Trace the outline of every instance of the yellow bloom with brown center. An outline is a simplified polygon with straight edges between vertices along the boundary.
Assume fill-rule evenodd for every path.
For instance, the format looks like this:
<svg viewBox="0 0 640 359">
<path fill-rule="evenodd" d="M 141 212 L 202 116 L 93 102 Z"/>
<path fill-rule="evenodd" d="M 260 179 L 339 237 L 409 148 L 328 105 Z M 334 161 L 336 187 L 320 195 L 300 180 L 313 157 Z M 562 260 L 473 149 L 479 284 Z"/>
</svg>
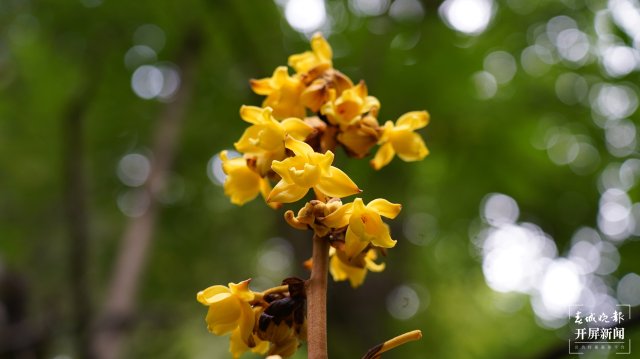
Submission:
<svg viewBox="0 0 640 359">
<path fill-rule="evenodd" d="M 381 146 L 370 163 L 374 169 L 378 170 L 388 164 L 396 154 L 403 160 L 408 162 L 421 160 L 429 154 L 429 152 L 421 136 L 413 131 L 427 126 L 429 119 L 429 114 L 425 111 L 414 111 L 405 114 L 398 119 L 395 125 L 390 121 L 386 122 L 381 136 L 379 142 Z"/>
<path fill-rule="evenodd" d="M 272 76 L 273 77 L 250 81 L 251 87 L 256 94 L 267 96 L 263 102 L 262 107 L 271 107 L 273 110 L 273 115 L 277 118 L 285 118 L 289 117 L 304 118 L 306 114 L 305 107 L 301 102 L 301 96 L 304 86 L 299 78 L 289 76 L 287 66 L 280 66 L 274 72 Z"/>
<path fill-rule="evenodd" d="M 370 202 L 365 206 L 361 198 L 356 198 L 352 203 L 344 205 L 326 217 L 322 220 L 323 224 L 332 228 L 340 228 L 348 225 L 345 241 L 344 251 L 348 259 L 352 259 L 363 251 L 369 244 L 379 247 L 386 248 L 390 248 L 395 246 L 396 241 L 391 238 L 388 225 L 382 221 L 382 216 L 392 219 L 398 215 L 402 207 L 400 204 L 394 204 L 384 199 L 376 199 Z"/>
<path fill-rule="evenodd" d="M 313 112 L 318 112 L 324 103 L 328 100 L 330 95 L 329 90 L 333 88 L 338 96 L 342 94 L 342 92 L 354 86 L 350 78 L 336 69 L 328 69 L 319 74 L 307 74 L 304 78 L 305 81 L 310 81 L 302 93 L 300 97 L 300 101 Z"/>
<path fill-rule="evenodd" d="M 225 195 L 229 196 L 233 204 L 242 205 L 249 201 L 253 200 L 261 192 L 265 200 L 272 189 L 268 179 L 262 177 L 248 166 L 245 158 L 241 157 L 229 159 L 227 151 L 223 151 L 219 154 L 222 161 L 222 167 L 223 171 L 227 176 L 224 183 L 224 189 Z"/>
<path fill-rule="evenodd" d="M 321 111 L 333 125 L 338 125 L 343 131 L 348 126 L 357 124 L 362 119 L 362 115 L 373 110 L 377 111 L 380 107 L 379 101 L 374 96 L 368 96 L 368 91 L 365 83 L 362 80 L 358 85 L 343 91 L 340 96 L 337 96 L 335 90 L 330 90 L 329 100 L 321 107 Z"/>
<path fill-rule="evenodd" d="M 285 158 L 285 136 L 289 135 L 293 138 L 303 140 L 314 131 L 312 127 L 308 125 L 303 121 L 297 118 L 288 118 L 280 122 L 273 117 L 271 108 L 261 108 L 253 106 L 242 106 L 240 110 L 240 114 L 243 120 L 253 125 L 246 129 L 239 141 L 234 144 L 236 149 L 241 152 L 256 158 L 256 168 L 261 175 L 265 176 L 269 173 L 272 161 L 277 160 L 281 160 Z"/>
<path fill-rule="evenodd" d="M 197 299 L 200 303 L 209 307 L 208 313 L 206 317 L 207 327 L 210 332 L 216 335 L 223 335 L 238 329 L 237 335 L 242 342 L 248 345 L 251 344 L 250 339 L 252 335 L 255 322 L 255 315 L 249 303 L 254 299 L 255 295 L 248 287 L 250 279 L 237 284 L 233 283 L 229 283 L 229 287 L 218 285 L 212 286 L 197 293 Z"/>
<path fill-rule="evenodd" d="M 291 55 L 288 60 L 288 64 L 299 74 L 305 74 L 313 70 L 313 71 L 318 73 L 332 67 L 332 50 L 329 44 L 320 33 L 315 33 L 311 39 L 311 51 L 307 51 L 300 54 Z"/>
<path fill-rule="evenodd" d="M 350 126 L 337 134 L 337 139 L 343 146 L 350 156 L 358 158 L 362 158 L 369 154 L 370 149 L 379 141 L 379 132 L 380 128 L 376 118 L 377 114 L 377 109 L 372 109 L 369 114 L 368 114 L 354 125 Z"/>
<path fill-rule="evenodd" d="M 335 282 L 336 281 L 341 281 L 348 280 L 353 288 L 360 286 L 363 283 L 368 271 L 377 272 L 382 272 L 385 268 L 384 262 L 379 264 L 374 261 L 378 258 L 377 250 L 373 249 L 370 249 L 364 253 L 358 263 L 356 264 L 346 258 L 346 253 L 331 247 L 330 254 L 330 259 L 329 270 Z"/>
<path fill-rule="evenodd" d="M 342 207 L 342 201 L 338 198 L 332 198 L 326 203 L 319 200 L 312 200 L 306 203 L 304 207 L 299 210 L 297 216 L 296 216 L 292 210 L 286 211 L 284 215 L 285 220 L 294 228 L 304 230 L 311 228 L 318 237 L 324 237 L 328 235 L 332 228 L 325 226 L 321 220 L 331 213 Z"/>
<path fill-rule="evenodd" d="M 291 203 L 303 198 L 311 188 L 329 197 L 343 197 L 361 192 L 355 183 L 341 170 L 331 165 L 335 155 L 329 150 L 325 154 L 317 153 L 306 143 L 287 136 L 285 143 L 286 148 L 291 150 L 295 155 L 282 161 L 273 161 L 272 168 L 281 178 L 267 198 L 267 202 Z"/>
</svg>

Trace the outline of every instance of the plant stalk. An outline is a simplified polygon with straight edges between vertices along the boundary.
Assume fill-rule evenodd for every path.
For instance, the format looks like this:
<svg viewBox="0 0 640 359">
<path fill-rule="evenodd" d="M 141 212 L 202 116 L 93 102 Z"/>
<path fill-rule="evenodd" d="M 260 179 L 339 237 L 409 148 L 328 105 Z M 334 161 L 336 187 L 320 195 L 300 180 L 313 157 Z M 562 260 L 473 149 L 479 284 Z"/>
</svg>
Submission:
<svg viewBox="0 0 640 359">
<path fill-rule="evenodd" d="M 326 301 L 329 245 L 329 241 L 324 237 L 313 236 L 313 241 L 312 262 L 311 275 L 307 283 L 306 293 L 307 295 L 307 331 L 308 359 L 328 359 L 327 348 Z"/>
</svg>

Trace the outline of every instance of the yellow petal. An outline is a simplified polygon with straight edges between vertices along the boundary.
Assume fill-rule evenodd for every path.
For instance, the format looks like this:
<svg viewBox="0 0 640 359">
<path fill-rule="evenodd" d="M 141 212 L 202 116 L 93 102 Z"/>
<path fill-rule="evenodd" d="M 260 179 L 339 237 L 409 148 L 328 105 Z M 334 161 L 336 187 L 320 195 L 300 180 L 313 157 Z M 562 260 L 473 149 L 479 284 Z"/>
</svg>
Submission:
<svg viewBox="0 0 640 359">
<path fill-rule="evenodd" d="M 362 110 L 363 113 L 368 112 L 375 108 L 376 109 L 380 109 L 380 104 L 379 100 L 375 97 L 371 96 L 367 96 L 364 101 L 364 104 Z"/>
<path fill-rule="evenodd" d="M 335 156 L 332 151 L 328 150 L 325 154 L 319 153 L 314 153 L 310 154 L 309 158 L 310 162 L 315 163 L 320 168 L 323 173 L 329 173 L 332 164 Z"/>
<path fill-rule="evenodd" d="M 321 223 L 326 226 L 330 228 L 341 228 L 347 226 L 351 217 L 353 204 L 349 203 L 344 205 L 343 205 L 333 212 L 327 216 L 321 219 Z"/>
<path fill-rule="evenodd" d="M 299 168 L 303 167 L 306 162 L 304 158 L 298 157 L 289 157 L 281 161 L 273 161 L 271 165 L 271 169 L 279 175 L 284 180 L 289 183 L 293 183 L 293 179 L 291 176 L 290 168 Z"/>
<path fill-rule="evenodd" d="M 237 205 L 242 205 L 249 201 L 253 200 L 258 195 L 260 188 L 261 177 L 256 173 L 247 167 L 245 166 L 243 169 L 235 170 L 229 173 L 223 186 L 225 194 L 231 198 L 231 202 Z"/>
<path fill-rule="evenodd" d="M 332 50 L 329 44 L 326 40 L 321 33 L 315 33 L 311 40 L 311 47 L 314 53 L 321 59 L 325 61 L 331 61 L 332 57 Z"/>
<path fill-rule="evenodd" d="M 264 178 L 262 178 L 260 184 L 260 192 L 266 203 L 268 196 L 272 189 L 272 187 L 268 179 Z M 271 208 L 275 209 L 279 209 L 282 205 L 281 203 L 275 202 L 270 202 L 272 203 L 267 203 Z"/>
<path fill-rule="evenodd" d="M 249 106 L 243 105 L 240 110 L 240 115 L 242 119 L 249 123 L 254 124 L 259 124 L 264 122 L 264 114 L 263 114 L 265 110 L 270 114 L 272 109 L 265 109 L 259 107 L 253 106 Z"/>
<path fill-rule="evenodd" d="M 252 301 L 256 295 L 249 289 L 250 278 L 237 284 L 235 283 L 229 283 L 229 288 L 232 294 L 242 300 L 246 302 Z"/>
<path fill-rule="evenodd" d="M 291 136 L 287 136 L 285 140 L 285 147 L 293 151 L 296 156 L 302 156 L 306 157 L 310 154 L 315 152 L 314 151 L 311 146 L 306 143 L 302 141 L 297 140 Z"/>
<path fill-rule="evenodd" d="M 287 118 L 280 123 L 284 128 L 286 133 L 293 137 L 295 139 L 304 141 L 310 133 L 311 134 L 315 130 L 303 121 L 297 118 Z"/>
<path fill-rule="evenodd" d="M 283 180 L 281 180 L 273 189 L 267 198 L 267 202 L 271 202 L 290 203 L 295 202 L 299 200 L 305 196 L 309 189 L 310 188 L 304 188 L 292 183 L 290 184 Z"/>
<path fill-rule="evenodd" d="M 230 293 L 230 289 L 224 286 L 220 285 L 214 285 L 216 286 L 211 286 L 197 293 L 197 299 L 201 304 L 206 305 L 211 305 L 214 301 L 214 297 L 219 294 L 224 293 Z M 220 298 L 215 299 L 219 300 Z"/>
<path fill-rule="evenodd" d="M 342 143 L 349 152 L 349 154 L 354 155 L 359 158 L 366 156 L 371 148 L 377 143 L 378 139 L 376 133 L 370 134 L 365 132 L 354 126 L 350 126 L 344 131 L 340 132 L 337 137 L 339 142 Z"/>
<path fill-rule="evenodd" d="M 354 86 L 352 89 L 357 96 L 361 99 L 365 99 L 366 98 L 368 94 L 368 90 L 366 84 L 362 79 L 358 84 L 359 85 Z"/>
<path fill-rule="evenodd" d="M 304 188 L 310 188 L 316 185 L 321 175 L 320 168 L 316 165 L 309 163 L 305 163 L 302 169 L 291 168 L 289 169 L 292 181 L 297 185 Z"/>
<path fill-rule="evenodd" d="M 286 66 L 281 66 L 277 67 L 273 74 L 272 78 L 274 83 L 277 87 L 281 87 L 286 84 L 286 83 L 289 78 L 288 70 Z"/>
<path fill-rule="evenodd" d="M 337 257 L 338 256 L 332 256 L 330 260 L 330 262 L 329 269 L 334 281 L 336 281 L 336 282 L 345 280 L 349 277 L 347 273 L 343 268 L 340 261 Z"/>
<path fill-rule="evenodd" d="M 341 170 L 335 167 L 331 166 L 329 171 L 321 176 L 315 187 L 321 192 L 331 197 L 336 197 L 340 198 L 361 192 L 361 191 L 353 181 Z"/>
<path fill-rule="evenodd" d="M 343 281 L 348 279 L 352 287 L 355 288 L 361 285 L 364 281 L 366 274 L 366 269 L 351 266 L 347 263 L 344 263 L 337 255 L 331 256 L 330 265 L 330 272 L 335 282 L 336 281 Z"/>
<path fill-rule="evenodd" d="M 395 218 L 399 213 L 402 208 L 402 205 L 396 204 L 390 202 L 385 199 L 375 199 L 367 204 L 367 208 L 372 210 L 376 212 L 381 215 L 391 219 Z"/>
<path fill-rule="evenodd" d="M 216 335 L 222 335 L 235 329 L 238 325 L 241 315 L 241 304 L 244 304 L 248 306 L 248 304 L 241 302 L 236 298 L 230 294 L 219 294 L 215 297 L 223 298 L 209 306 L 209 309 L 206 318 L 209 331 Z"/>
<path fill-rule="evenodd" d="M 396 126 L 407 126 L 411 130 L 418 129 L 427 126 L 430 117 L 427 111 L 413 111 L 405 114 L 400 117 L 396 122 Z"/>
<path fill-rule="evenodd" d="M 245 342 L 242 338 L 241 330 L 237 327 L 232 333 L 230 337 L 230 342 L 229 351 L 234 359 L 240 358 L 242 354 L 249 350 L 249 348 Z"/>
<path fill-rule="evenodd" d="M 244 131 L 242 136 L 238 141 L 233 144 L 236 150 L 242 153 L 253 153 L 260 150 L 258 146 L 260 134 L 262 130 L 261 126 L 254 125 L 249 127 Z"/>
<path fill-rule="evenodd" d="M 347 227 L 347 232 L 345 238 L 345 245 L 344 249 L 345 253 L 348 258 L 352 258 L 357 255 L 361 252 L 368 246 L 369 242 L 365 240 L 357 234 L 354 230 L 354 226 L 351 224 L 355 221 L 351 221 L 348 228 Z"/>
<path fill-rule="evenodd" d="M 376 170 L 378 170 L 385 166 L 394 158 L 395 152 L 393 146 L 389 143 L 384 143 L 378 150 L 375 156 L 370 162 L 371 166 Z"/>
<path fill-rule="evenodd" d="M 375 261 L 378 257 L 377 252 L 378 251 L 374 249 L 370 249 L 364 259 L 365 261 L 365 267 L 369 270 L 373 272 L 380 272 L 384 270 L 385 268 L 385 263 L 379 263 L 381 264 L 375 263 Z"/>
<path fill-rule="evenodd" d="M 250 350 L 252 351 L 252 352 L 257 354 L 264 355 L 266 354 L 270 346 L 270 344 L 268 341 L 264 341 L 260 340 L 257 336 L 254 335 L 254 339 L 256 342 L 256 346 Z M 274 358 L 272 359 L 276 359 L 278 358 Z"/>
<path fill-rule="evenodd" d="M 394 136 L 391 142 L 395 151 L 402 160 L 409 162 L 421 160 L 429 154 L 429 152 L 422 138 L 419 134 L 411 132 L 405 133 L 403 132 L 401 136 Z"/>
<path fill-rule="evenodd" d="M 248 303 L 242 302 L 240 305 L 240 317 L 238 327 L 242 340 L 248 343 L 248 340 L 252 333 L 254 328 L 255 320 L 255 316 L 253 311 Z"/>
<path fill-rule="evenodd" d="M 344 125 L 348 124 L 362 112 L 363 99 L 359 95 L 357 91 L 355 86 L 354 88 L 344 91 L 339 99 L 335 103 L 336 107 L 337 115 L 339 123 Z"/>
<path fill-rule="evenodd" d="M 256 94 L 261 95 L 267 95 L 271 94 L 274 90 L 272 86 L 272 82 L 271 78 L 264 78 L 262 79 L 251 79 L 250 81 L 250 85 L 252 89 Z"/>
<path fill-rule="evenodd" d="M 390 248 L 394 247 L 397 241 L 392 239 L 390 236 L 390 231 L 389 233 L 388 225 L 382 223 L 384 230 L 379 231 L 376 235 L 376 236 L 371 238 L 371 243 L 379 247 L 386 248 Z"/>
<path fill-rule="evenodd" d="M 318 112 L 321 108 L 328 96 L 326 81 L 323 79 L 317 79 L 302 92 L 300 99 L 300 101 L 313 112 Z"/>
</svg>

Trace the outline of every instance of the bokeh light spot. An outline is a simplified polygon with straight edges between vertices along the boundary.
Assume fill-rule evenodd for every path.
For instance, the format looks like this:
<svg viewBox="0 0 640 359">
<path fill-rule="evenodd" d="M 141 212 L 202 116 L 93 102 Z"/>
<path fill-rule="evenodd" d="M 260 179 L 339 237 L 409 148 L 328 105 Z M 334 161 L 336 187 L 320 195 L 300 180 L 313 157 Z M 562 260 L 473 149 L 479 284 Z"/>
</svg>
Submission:
<svg viewBox="0 0 640 359">
<path fill-rule="evenodd" d="M 493 14 L 493 1 L 489 0 L 447 0 L 439 8 L 440 15 L 445 21 L 448 26 L 457 31 L 470 35 L 477 35 L 481 33 L 486 29 L 490 22 Z"/>
<path fill-rule="evenodd" d="M 310 33 L 320 28 L 324 24 L 327 19 L 325 4 L 324 0 L 289 0 L 285 6 L 285 17 L 288 23 L 297 31 L 305 33 Z"/>
<path fill-rule="evenodd" d="M 390 314 L 396 319 L 405 320 L 409 319 L 417 313 L 420 307 L 420 299 L 416 291 L 408 285 L 401 285 L 391 291 L 387 297 L 387 308 Z"/>
</svg>

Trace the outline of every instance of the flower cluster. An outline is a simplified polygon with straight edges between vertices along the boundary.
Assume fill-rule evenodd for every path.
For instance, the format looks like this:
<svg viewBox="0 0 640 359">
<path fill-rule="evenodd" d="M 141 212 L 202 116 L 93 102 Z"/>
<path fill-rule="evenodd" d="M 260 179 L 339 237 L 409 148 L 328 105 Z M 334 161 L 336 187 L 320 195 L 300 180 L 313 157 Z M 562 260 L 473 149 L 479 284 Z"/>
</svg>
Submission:
<svg viewBox="0 0 640 359">
<path fill-rule="evenodd" d="M 296 278 L 288 278 L 283 281 L 283 286 L 273 288 L 264 292 L 254 292 L 249 289 L 250 279 L 237 284 L 230 282 L 228 287 L 216 285 L 201 291 L 197 294 L 197 300 L 202 304 L 209 307 L 206 319 L 208 330 L 215 335 L 224 335 L 230 333 L 230 351 L 235 359 L 239 357 L 248 350 L 260 354 L 290 356 L 295 352 L 306 335 L 305 309 L 306 299 L 303 280 Z"/>
<path fill-rule="evenodd" d="M 295 72 L 292 76 L 286 66 L 278 67 L 271 77 L 251 81 L 251 88 L 256 94 L 266 96 L 261 107 L 241 106 L 240 117 L 250 125 L 234 145 L 242 157 L 230 158 L 226 150 L 221 153 L 222 167 L 226 177 L 224 188 L 232 203 L 241 205 L 261 195 L 272 209 L 301 200 L 311 191 L 315 199 L 310 200 L 296 213 L 290 210 L 285 212 L 285 221 L 294 228 L 313 231 L 315 237 L 330 243 L 329 271 L 336 282 L 348 280 L 354 288 L 362 284 L 368 271 L 377 272 L 384 270 L 385 264 L 376 261 L 396 244 L 382 216 L 393 220 L 399 213 L 402 206 L 383 199 L 374 199 L 366 204 L 359 196 L 351 202 L 343 202 L 343 198 L 363 192 L 349 176 L 334 165 L 335 150 L 341 146 L 349 157 L 364 158 L 378 145 L 377 151 L 369 163 L 376 171 L 387 165 L 396 155 L 404 161 L 422 160 L 429 152 L 421 136 L 415 131 L 428 125 L 430 115 L 425 111 L 408 112 L 395 121 L 387 121 L 382 127 L 379 122 L 380 101 L 369 93 L 364 81 L 355 84 L 350 78 L 333 67 L 332 48 L 319 33 L 311 38 L 311 50 L 289 57 L 288 64 Z M 260 297 L 246 288 L 247 281 L 230 287 L 214 286 L 199 293 L 198 300 L 209 307 L 207 322 L 211 332 L 218 335 L 231 332 L 231 351 L 235 357 L 248 349 L 263 354 L 291 356 L 305 335 L 304 285 L 288 283 L 290 294 L 277 297 Z"/>
</svg>

